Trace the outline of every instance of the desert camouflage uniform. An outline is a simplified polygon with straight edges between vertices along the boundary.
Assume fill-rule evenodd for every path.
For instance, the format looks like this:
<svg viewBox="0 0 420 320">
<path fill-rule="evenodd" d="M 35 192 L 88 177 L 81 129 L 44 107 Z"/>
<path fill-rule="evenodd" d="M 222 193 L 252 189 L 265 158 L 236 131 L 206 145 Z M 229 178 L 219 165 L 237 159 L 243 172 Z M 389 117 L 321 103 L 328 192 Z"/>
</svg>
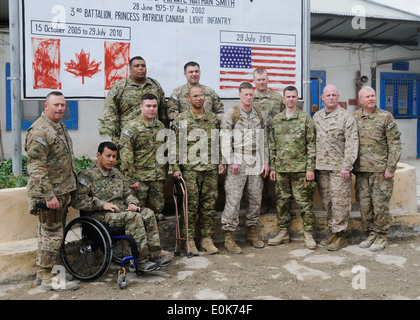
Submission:
<svg viewBox="0 0 420 320">
<path fill-rule="evenodd" d="M 316 147 L 314 126 L 310 115 L 298 109 L 295 113 L 288 118 L 285 111 L 275 116 L 273 120 L 272 129 L 269 136 L 270 162 L 270 170 L 276 172 L 277 213 L 279 229 L 289 229 L 291 221 L 290 208 L 292 196 L 301 207 L 301 214 L 304 231 L 312 232 L 315 222 L 315 217 L 313 209 L 313 195 L 315 191 L 316 185 L 315 181 L 307 181 L 306 176 L 306 172 L 315 172 L 315 167 Z"/>
<path fill-rule="evenodd" d="M 228 164 L 225 186 L 226 197 L 224 210 L 222 214 L 222 229 L 226 231 L 235 231 L 239 223 L 239 211 L 244 189 L 248 197 L 249 205 L 246 211 L 245 223 L 247 227 L 259 225 L 260 212 L 262 195 L 263 181 L 261 174 L 263 165 L 269 163 L 268 148 L 268 140 L 266 130 L 266 119 L 262 114 L 262 120 L 253 106 L 249 117 L 240 107 L 240 116 L 235 125 L 233 122 L 233 108 L 227 111 L 222 118 L 221 129 L 221 144 L 223 161 Z M 231 174 L 229 170 L 229 164 L 238 164 L 240 168 L 240 174 L 236 175 Z"/>
<path fill-rule="evenodd" d="M 63 231 L 66 220 L 71 191 L 76 190 L 77 178 L 73 154 L 73 150 L 72 141 L 65 127 L 61 122 L 55 123 L 42 113 L 40 117 L 28 130 L 26 135 L 25 148 L 28 158 L 27 168 L 30 176 L 27 187 L 30 213 L 39 215 L 38 236 L 38 247 L 37 266 L 41 268 L 52 268 L 56 264 L 63 235 Z M 39 200 L 43 202 L 49 201 L 56 196 L 60 204 L 60 209 L 41 210 L 36 208 L 36 201 Z"/>
<path fill-rule="evenodd" d="M 184 85 L 179 87 L 174 90 L 167 103 L 168 117 L 170 121 L 174 120 L 180 113 L 187 111 L 191 108 L 191 104 L 188 98 L 188 93 L 191 87 L 188 83 Z M 197 85 L 203 90 L 205 96 L 204 109 L 212 112 L 216 114 L 220 120 L 223 115 L 224 111 L 224 107 L 222 103 L 218 94 L 214 90 L 207 86 L 199 84 L 201 85 Z"/>
<path fill-rule="evenodd" d="M 166 164 L 159 163 L 157 155 L 160 147 L 164 142 L 157 139 L 158 132 L 165 127 L 159 120 L 147 121 L 140 115 L 123 128 L 119 143 L 120 147 L 121 171 L 129 183 L 132 184 L 136 182 L 140 182 L 140 190 L 133 192 L 140 201 L 140 206 L 152 209 L 156 215 L 161 214 L 164 208 L 164 199 L 163 188 L 167 173 Z"/>
<path fill-rule="evenodd" d="M 79 173 L 78 178 L 78 189 L 72 193 L 72 197 L 71 206 L 94 218 L 110 227 L 125 227 L 126 234 L 132 236 L 137 245 L 139 253 L 139 262 L 142 263 L 148 260 L 148 256 L 153 259 L 159 257 L 161 252 L 160 243 L 159 232 L 153 210 L 146 208 L 142 208 L 140 212 L 125 211 L 131 202 L 139 207 L 139 202 L 132 192 L 123 176 L 117 169 L 113 168 L 107 172 L 103 170 L 96 164 Z M 106 201 L 119 207 L 120 211 L 118 212 L 105 211 L 102 207 Z"/>
<path fill-rule="evenodd" d="M 120 137 L 122 129 L 128 124 L 128 122 L 136 118 L 141 112 L 139 107 L 142 96 L 149 93 L 154 94 L 158 100 L 158 118 L 166 125 L 168 124 L 165 97 L 163 89 L 155 79 L 147 77 L 146 82 L 142 85 L 136 84 L 130 76 L 115 83 L 108 92 L 104 105 L 104 118 L 101 124 L 100 131 L 100 135 L 109 135 L 114 143 L 117 143 Z"/>
<path fill-rule="evenodd" d="M 188 195 L 188 235 L 192 240 L 195 235 L 195 231 L 196 219 L 198 219 L 198 225 L 201 236 L 206 237 L 213 235 L 215 224 L 214 220 L 215 210 L 218 194 L 218 164 L 221 162 L 218 145 L 219 141 L 219 120 L 215 114 L 206 110 L 203 116 L 199 117 L 193 113 L 191 109 L 190 110 L 179 114 L 173 122 L 173 127 L 177 137 L 177 155 L 184 155 L 188 155 L 188 158 L 182 157 L 172 166 L 172 171 L 181 171 L 187 187 Z M 201 152 L 192 152 L 198 159 L 192 159 L 190 153 L 193 148 L 198 148 Z M 202 155 L 201 150 L 207 152 Z M 181 231 L 185 234 L 185 229 Z M 201 147 L 198 146 L 202 143 Z"/>
<path fill-rule="evenodd" d="M 354 113 L 358 126 L 360 143 L 359 154 L 354 166 L 354 170 L 356 175 L 356 196 L 360 206 L 363 228 L 368 232 L 372 231 L 387 234 L 391 225 L 392 219 L 389 209 L 389 204 L 393 189 L 393 179 L 386 180 L 384 176 L 386 170 L 390 172 L 395 172 L 401 155 L 402 149 L 400 138 L 401 134 L 393 116 L 387 111 L 377 108 L 370 114 L 366 116 L 361 108 Z"/>
<path fill-rule="evenodd" d="M 354 161 L 357 159 L 359 142 L 356 122 L 353 116 L 344 109 L 338 106 L 336 110 L 327 115 L 324 109 L 315 113 L 313 118 L 316 134 L 316 177 L 320 194 L 323 200 L 324 206 L 327 213 L 328 225 L 333 233 L 337 233 L 346 230 L 351 210 L 351 194 L 352 182 L 351 178 L 346 180 L 341 177 L 341 170 L 352 171 Z"/>
</svg>

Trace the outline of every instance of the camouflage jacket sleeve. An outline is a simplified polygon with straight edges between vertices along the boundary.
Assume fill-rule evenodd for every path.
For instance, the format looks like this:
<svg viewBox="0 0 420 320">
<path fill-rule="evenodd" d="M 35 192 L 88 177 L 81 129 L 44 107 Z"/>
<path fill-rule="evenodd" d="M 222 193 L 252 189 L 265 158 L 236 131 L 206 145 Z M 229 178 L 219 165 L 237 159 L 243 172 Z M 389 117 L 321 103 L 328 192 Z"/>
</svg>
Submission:
<svg viewBox="0 0 420 320">
<path fill-rule="evenodd" d="M 393 117 L 390 113 L 387 118 L 386 127 L 386 133 L 388 150 L 388 154 L 386 170 L 390 172 L 395 172 L 397 168 L 397 164 L 400 159 L 402 152 L 401 133 Z"/>
<path fill-rule="evenodd" d="M 358 156 L 359 146 L 359 140 L 357 123 L 354 117 L 349 114 L 344 125 L 345 125 L 345 140 L 344 157 L 343 161 L 342 170 L 353 171 L 353 165 L 356 160 Z"/>
<path fill-rule="evenodd" d="M 158 118 L 164 125 L 167 129 L 169 127 L 169 123 L 168 112 L 167 107 L 168 109 L 166 98 L 165 100 L 165 96 L 164 91 L 160 85 L 160 84 L 157 83 L 159 99 L 158 112 Z"/>
<path fill-rule="evenodd" d="M 47 162 L 47 157 L 49 152 L 49 148 L 45 134 L 45 132 L 36 130 L 28 130 L 25 147 L 28 155 L 28 170 L 31 177 L 34 181 L 33 186 L 29 193 L 32 195 L 39 197 L 43 197 L 47 200 L 51 200 L 55 195 L 53 188 L 48 175 Z"/>
<path fill-rule="evenodd" d="M 92 190 L 93 184 L 93 179 L 87 170 L 80 172 L 78 178 L 78 188 L 72 194 L 71 201 L 70 205 L 74 208 L 78 210 L 85 211 L 103 211 L 103 206 L 106 201 L 102 200 L 95 196 Z"/>
<path fill-rule="evenodd" d="M 270 171 L 275 171 L 275 165 L 277 156 L 276 141 L 275 143 L 274 128 L 272 127 L 270 127 L 268 135 L 269 149 L 269 157 Z"/>
<path fill-rule="evenodd" d="M 306 171 L 309 172 L 315 172 L 316 162 L 316 138 L 314 124 L 312 118 L 308 115 L 307 129 L 306 132 L 307 152 Z"/>
<path fill-rule="evenodd" d="M 115 83 L 109 91 L 105 100 L 104 105 L 104 117 L 103 122 L 101 119 L 100 134 L 103 135 L 109 135 L 114 143 L 117 143 L 121 133 L 120 123 L 119 108 L 120 101 L 118 93 L 120 89 L 119 87 L 119 83 Z"/>
<path fill-rule="evenodd" d="M 232 143 L 233 137 L 232 138 L 233 132 L 232 109 L 231 109 L 224 113 L 221 120 L 220 129 L 220 137 L 221 155 L 223 164 L 232 164 L 234 159 L 233 152 L 233 147 Z"/>
<path fill-rule="evenodd" d="M 121 136 L 119 141 L 121 166 L 120 167 L 121 172 L 130 184 L 135 182 L 136 171 L 134 165 L 134 143 L 136 132 L 135 128 L 129 124 L 122 130 Z"/>
<path fill-rule="evenodd" d="M 169 121 L 172 121 L 178 116 L 180 108 L 180 101 L 178 96 L 179 94 L 178 89 L 175 89 L 169 98 L 167 102 L 167 116 Z"/>
</svg>

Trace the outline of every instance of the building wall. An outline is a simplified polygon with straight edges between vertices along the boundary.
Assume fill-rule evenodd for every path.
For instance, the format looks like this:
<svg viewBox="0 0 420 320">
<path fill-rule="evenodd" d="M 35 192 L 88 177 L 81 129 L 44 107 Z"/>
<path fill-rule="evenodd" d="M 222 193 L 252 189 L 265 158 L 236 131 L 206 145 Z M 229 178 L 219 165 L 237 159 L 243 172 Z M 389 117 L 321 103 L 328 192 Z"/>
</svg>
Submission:
<svg viewBox="0 0 420 320">
<path fill-rule="evenodd" d="M 358 70 L 369 77 L 368 85 L 371 85 L 371 66 L 372 62 L 400 57 L 409 57 L 420 56 L 420 50 L 415 48 L 405 48 L 394 46 L 390 47 L 384 46 L 373 46 L 365 44 L 343 44 L 335 43 L 330 45 L 314 43 L 311 46 L 311 70 L 321 70 L 326 71 L 326 83 L 337 85 L 340 95 L 340 102 L 347 102 L 349 112 L 355 112 L 356 106 L 348 103 L 356 99 L 355 77 Z M 79 129 L 70 131 L 74 144 L 75 153 L 77 157 L 83 155 L 94 156 L 99 143 L 108 137 L 100 137 L 98 132 L 99 118 L 103 117 L 103 100 L 89 101 L 79 101 Z M 9 57 L 8 34 L 0 33 L 0 122 L 2 133 L 2 138 L 5 157 L 8 158 L 12 156 L 12 133 L 6 131 L 5 78 L 5 63 L 10 61 Z M 416 158 L 417 142 L 417 120 L 410 119 L 396 121 L 402 132 L 403 150 L 403 158 Z M 393 72 L 390 64 L 377 67 L 377 86 L 379 87 L 380 72 Z M 409 73 L 415 73 L 420 74 L 420 61 L 411 61 Z M 233 106 L 238 101 L 225 101 L 226 110 Z M 23 146 L 25 132 L 22 132 L 22 146 Z M 381 92 L 377 92 L 378 100 Z M 172 93 L 166 92 L 167 97 Z"/>
</svg>

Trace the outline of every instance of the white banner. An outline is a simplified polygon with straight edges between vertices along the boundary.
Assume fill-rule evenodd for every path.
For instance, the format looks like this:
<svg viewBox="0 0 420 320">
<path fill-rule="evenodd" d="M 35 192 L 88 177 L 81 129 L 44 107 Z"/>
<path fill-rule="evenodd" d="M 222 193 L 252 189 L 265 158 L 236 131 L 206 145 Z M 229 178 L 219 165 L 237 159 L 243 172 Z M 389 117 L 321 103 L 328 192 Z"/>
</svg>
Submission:
<svg viewBox="0 0 420 320">
<path fill-rule="evenodd" d="M 302 92 L 302 1 L 256 0 L 91 0 L 22 0 L 22 50 L 23 80 L 22 97 L 26 99 L 44 98 L 50 90 L 60 90 L 67 98 L 86 99 L 102 99 L 115 81 L 128 76 L 128 61 L 133 55 L 145 58 L 148 70 L 147 75 L 159 81 L 168 97 L 175 88 L 186 83 L 183 67 L 189 61 L 195 61 L 201 65 L 201 83 L 211 87 L 223 98 L 237 98 L 239 84 L 243 81 L 252 81 L 252 70 L 261 67 L 268 69 L 271 89 L 281 91 L 286 85 L 294 85 Z"/>
</svg>

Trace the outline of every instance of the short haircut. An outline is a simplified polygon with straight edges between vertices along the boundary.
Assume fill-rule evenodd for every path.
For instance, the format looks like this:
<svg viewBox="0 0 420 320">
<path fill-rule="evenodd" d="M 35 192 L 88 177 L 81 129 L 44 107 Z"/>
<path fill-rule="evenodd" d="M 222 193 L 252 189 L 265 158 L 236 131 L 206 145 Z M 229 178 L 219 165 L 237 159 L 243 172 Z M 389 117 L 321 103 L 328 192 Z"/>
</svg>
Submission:
<svg viewBox="0 0 420 320">
<path fill-rule="evenodd" d="M 267 70 L 263 68 L 258 68 L 254 70 L 253 75 L 254 76 L 256 75 L 254 74 L 258 74 L 260 75 L 264 74 L 268 74 Z"/>
<path fill-rule="evenodd" d="M 250 89 L 254 90 L 254 88 L 252 84 L 248 82 L 242 82 L 239 87 L 239 92 L 243 91 L 241 90 L 244 89 Z"/>
<path fill-rule="evenodd" d="M 107 148 L 113 151 L 117 151 L 118 149 L 116 145 L 113 142 L 107 141 L 103 142 L 101 142 L 98 147 L 98 153 L 102 154 L 103 153 L 105 148 Z"/>
<path fill-rule="evenodd" d="M 364 86 L 359 90 L 358 95 L 359 99 L 361 96 L 361 94 L 362 90 L 371 91 L 375 92 L 375 96 L 376 94 L 375 88 L 374 90 L 371 86 L 366 86 L 368 85 Z"/>
<path fill-rule="evenodd" d="M 140 104 L 144 104 L 142 103 L 146 100 L 158 100 L 156 96 L 155 95 L 150 93 L 147 93 L 143 95 L 141 99 Z"/>
<path fill-rule="evenodd" d="M 61 96 L 65 97 L 64 96 L 61 92 L 57 91 L 53 91 L 51 92 L 46 96 L 45 103 L 48 103 L 50 97 L 53 96 Z"/>
<path fill-rule="evenodd" d="M 132 58 L 131 58 L 129 62 L 129 66 L 131 67 L 134 60 L 141 60 L 145 61 L 145 59 L 140 56 L 136 56 Z"/>
<path fill-rule="evenodd" d="M 296 92 L 298 96 L 298 89 L 294 86 L 288 86 L 284 89 L 283 94 L 284 96 L 285 94 L 285 92 L 288 91 L 296 91 Z"/>
<path fill-rule="evenodd" d="M 203 93 L 204 93 L 203 89 L 199 86 L 191 86 L 193 87 L 189 88 L 188 92 L 188 96 L 190 96 L 190 93 L 192 89 L 199 89 L 203 91 Z"/>
<path fill-rule="evenodd" d="M 198 66 L 199 69 L 200 67 L 200 66 L 197 62 L 191 61 L 189 62 L 187 62 L 184 66 L 184 72 L 186 72 L 186 69 L 189 67 L 193 67 Z"/>
</svg>

